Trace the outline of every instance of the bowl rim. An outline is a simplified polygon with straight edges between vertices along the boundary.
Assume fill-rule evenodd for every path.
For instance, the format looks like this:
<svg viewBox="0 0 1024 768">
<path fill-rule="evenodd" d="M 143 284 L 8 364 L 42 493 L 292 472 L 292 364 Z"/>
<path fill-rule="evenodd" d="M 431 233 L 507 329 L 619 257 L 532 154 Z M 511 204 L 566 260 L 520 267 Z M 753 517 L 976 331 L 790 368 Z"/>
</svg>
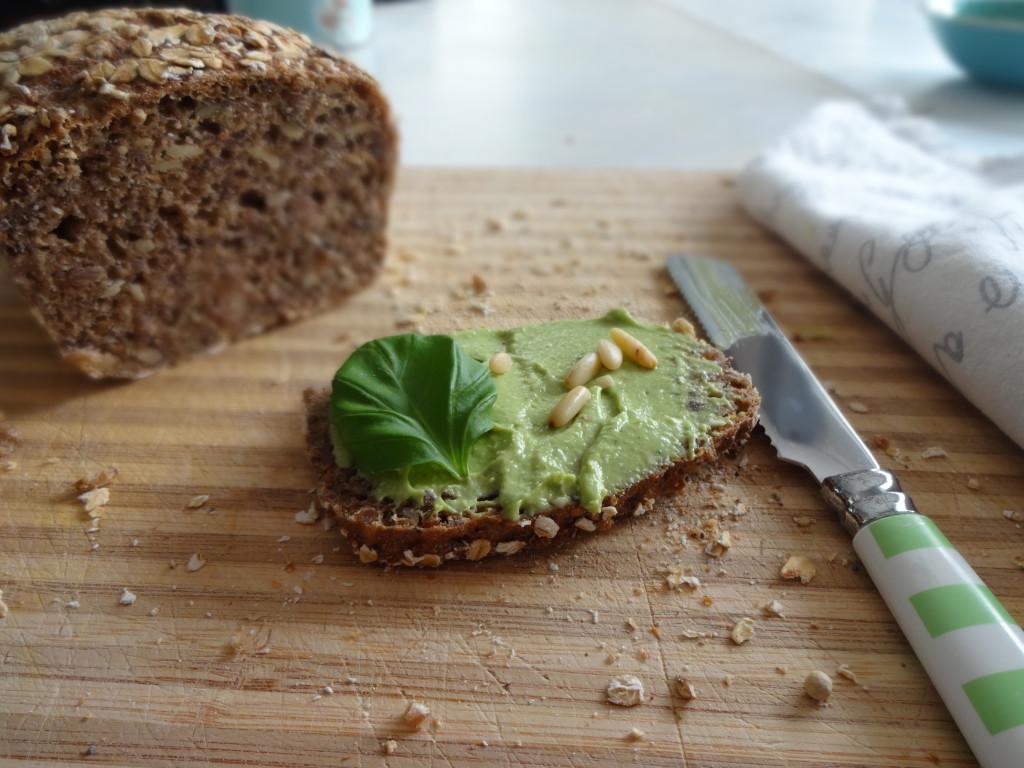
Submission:
<svg viewBox="0 0 1024 768">
<path fill-rule="evenodd" d="M 974 16 L 960 11 L 960 5 L 971 0 L 920 0 L 921 7 L 932 18 L 969 27 L 1018 32 L 1024 33 L 1024 19 L 993 19 L 989 17 Z M 1019 0 L 988 0 L 994 4 L 1016 5 L 1024 9 L 1024 3 Z"/>
</svg>

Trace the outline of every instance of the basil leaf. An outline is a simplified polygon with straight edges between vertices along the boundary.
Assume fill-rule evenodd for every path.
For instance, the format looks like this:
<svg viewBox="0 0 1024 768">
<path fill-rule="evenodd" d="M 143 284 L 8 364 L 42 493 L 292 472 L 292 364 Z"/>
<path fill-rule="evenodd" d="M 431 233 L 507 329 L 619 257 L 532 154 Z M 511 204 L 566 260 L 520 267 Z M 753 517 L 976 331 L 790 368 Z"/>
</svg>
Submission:
<svg viewBox="0 0 1024 768">
<path fill-rule="evenodd" d="M 397 469 L 430 463 L 437 464 L 455 477 L 467 477 L 470 450 L 477 439 L 492 428 L 490 412 L 498 392 L 487 366 L 469 357 L 451 336 L 405 334 L 373 340 L 359 347 L 337 372 L 333 381 L 330 418 L 358 469 L 367 472 Z"/>
</svg>

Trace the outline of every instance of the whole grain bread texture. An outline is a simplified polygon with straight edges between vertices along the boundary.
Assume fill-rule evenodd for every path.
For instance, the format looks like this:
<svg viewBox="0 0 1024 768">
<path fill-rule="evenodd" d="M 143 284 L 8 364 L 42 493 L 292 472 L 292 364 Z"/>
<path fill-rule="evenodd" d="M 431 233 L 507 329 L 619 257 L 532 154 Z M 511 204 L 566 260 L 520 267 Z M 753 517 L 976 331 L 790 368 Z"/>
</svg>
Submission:
<svg viewBox="0 0 1024 768">
<path fill-rule="evenodd" d="M 428 500 L 424 506 L 396 506 L 389 501 L 374 498 L 369 482 L 353 468 L 341 468 L 334 461 L 328 412 L 330 397 L 329 391 L 306 390 L 304 394 L 308 453 L 317 476 L 316 494 L 319 507 L 337 517 L 342 532 L 361 562 L 426 567 L 436 567 L 449 560 L 474 560 L 555 546 L 581 533 L 606 530 L 618 520 L 629 517 L 639 507 L 647 510 L 657 498 L 678 493 L 692 474 L 745 441 L 756 424 L 760 397 L 748 376 L 733 369 L 729 361 L 719 350 L 704 344 L 703 357 L 720 365 L 719 386 L 732 407 L 726 423 L 716 428 L 689 458 L 685 454 L 604 500 L 602 514 L 595 519 L 576 500 L 565 506 L 510 520 L 497 508 L 470 515 L 457 515 L 433 510 Z"/>
<path fill-rule="evenodd" d="M 20 26 L 0 35 L 0 247 L 19 290 L 66 360 L 93 377 L 137 378 L 239 339 L 326 309 L 372 282 L 384 258 L 387 215 L 397 157 L 397 137 L 388 105 L 375 81 L 350 63 L 316 47 L 300 33 L 248 18 L 177 10 L 124 10 L 79 13 Z"/>
</svg>

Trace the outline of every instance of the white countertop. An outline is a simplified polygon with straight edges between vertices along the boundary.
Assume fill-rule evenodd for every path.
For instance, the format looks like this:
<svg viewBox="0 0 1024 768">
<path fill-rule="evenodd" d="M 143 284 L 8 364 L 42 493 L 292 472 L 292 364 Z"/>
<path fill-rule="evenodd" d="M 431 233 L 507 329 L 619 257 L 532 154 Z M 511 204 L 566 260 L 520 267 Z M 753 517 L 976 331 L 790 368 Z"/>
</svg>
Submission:
<svg viewBox="0 0 1024 768">
<path fill-rule="evenodd" d="M 374 4 L 374 33 L 369 43 L 344 53 L 379 79 L 399 118 L 403 163 L 414 165 L 740 169 L 763 147 L 823 100 L 900 97 L 915 111 L 934 119 L 965 149 L 985 154 L 1024 154 L 1024 92 L 994 90 L 970 82 L 943 56 L 915 0 L 390 0 Z"/>
</svg>

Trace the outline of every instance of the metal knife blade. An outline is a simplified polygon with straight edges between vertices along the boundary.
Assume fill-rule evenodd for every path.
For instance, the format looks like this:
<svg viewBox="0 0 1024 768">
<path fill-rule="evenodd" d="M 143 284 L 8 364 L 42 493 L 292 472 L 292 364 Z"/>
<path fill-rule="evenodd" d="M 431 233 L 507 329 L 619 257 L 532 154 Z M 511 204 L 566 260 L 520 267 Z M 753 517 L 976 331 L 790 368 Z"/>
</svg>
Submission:
<svg viewBox="0 0 1024 768">
<path fill-rule="evenodd" d="M 731 266 L 721 261 L 688 255 L 673 255 L 668 258 L 668 270 L 706 331 L 711 342 L 733 359 L 735 368 L 751 375 L 762 397 L 761 422 L 781 458 L 806 468 L 821 482 L 831 476 L 858 469 L 878 469 L 878 464 L 806 364 L 786 338 L 750 287 Z"/>
<path fill-rule="evenodd" d="M 1024 754 L 1024 632 L 932 522 L 918 512 L 893 475 L 882 469 L 742 277 L 728 265 L 712 259 L 680 254 L 668 258 L 668 270 L 714 343 L 733 359 L 734 368 L 750 375 L 763 400 L 760 421 L 781 458 L 807 468 L 821 484 L 822 493 L 853 536 L 853 546 L 983 768 L 1020 768 Z"/>
</svg>

